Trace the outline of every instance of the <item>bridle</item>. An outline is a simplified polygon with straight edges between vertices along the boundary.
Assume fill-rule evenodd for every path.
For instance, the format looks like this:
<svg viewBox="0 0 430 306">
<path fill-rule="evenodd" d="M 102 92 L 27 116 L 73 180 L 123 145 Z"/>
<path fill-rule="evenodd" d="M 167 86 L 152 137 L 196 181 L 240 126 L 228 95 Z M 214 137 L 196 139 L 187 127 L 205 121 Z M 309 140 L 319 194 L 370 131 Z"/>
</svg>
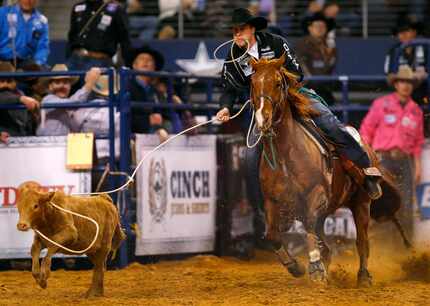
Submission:
<svg viewBox="0 0 430 306">
<path fill-rule="evenodd" d="M 256 98 L 254 99 L 261 100 L 260 108 L 257 111 L 255 108 L 254 103 L 251 103 L 251 106 L 257 117 L 262 109 L 263 109 L 265 100 L 269 101 L 272 106 L 272 122 L 270 128 L 266 131 L 262 131 L 264 135 L 274 135 L 275 133 L 274 128 L 281 123 L 284 115 L 285 107 L 285 102 L 287 98 L 287 94 L 289 86 L 285 76 L 281 71 L 278 71 L 281 75 L 282 80 L 280 88 L 281 92 L 280 102 L 279 100 L 277 104 L 270 95 L 263 93 L 254 97 L 252 93 L 253 93 L 253 86 L 251 81 L 251 99 Z M 277 119 L 273 122 L 274 117 Z"/>
</svg>

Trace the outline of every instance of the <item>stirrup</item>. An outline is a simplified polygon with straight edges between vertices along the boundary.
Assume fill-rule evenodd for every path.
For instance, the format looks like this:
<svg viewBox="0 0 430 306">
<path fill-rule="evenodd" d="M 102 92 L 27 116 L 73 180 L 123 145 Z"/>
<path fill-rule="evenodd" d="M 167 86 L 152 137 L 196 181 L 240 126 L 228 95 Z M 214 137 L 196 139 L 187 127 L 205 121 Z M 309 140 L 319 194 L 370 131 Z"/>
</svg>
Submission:
<svg viewBox="0 0 430 306">
<path fill-rule="evenodd" d="M 382 177 L 382 173 L 380 171 L 377 167 L 369 167 L 367 168 L 363 168 L 363 171 L 366 176 L 377 177 Z"/>
</svg>

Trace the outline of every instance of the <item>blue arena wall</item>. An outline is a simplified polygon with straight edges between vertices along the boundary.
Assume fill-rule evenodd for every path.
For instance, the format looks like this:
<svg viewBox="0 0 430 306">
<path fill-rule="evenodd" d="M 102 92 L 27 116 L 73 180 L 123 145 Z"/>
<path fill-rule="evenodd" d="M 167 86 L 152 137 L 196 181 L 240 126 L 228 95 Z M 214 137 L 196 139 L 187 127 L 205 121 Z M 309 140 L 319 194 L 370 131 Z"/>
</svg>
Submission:
<svg viewBox="0 0 430 306">
<path fill-rule="evenodd" d="M 352 75 L 379 75 L 383 74 L 384 57 L 387 51 L 396 41 L 391 38 L 372 38 L 368 39 L 354 38 L 337 38 L 338 60 L 336 70 L 337 74 Z M 154 40 L 146 42 L 164 54 L 166 62 L 164 70 L 171 71 L 178 71 L 182 70 L 175 64 L 175 59 L 192 59 L 195 55 L 200 42 L 204 41 L 211 58 L 213 50 L 225 40 L 205 39 L 207 40 L 193 39 L 185 39 L 183 40 Z M 66 41 L 51 41 L 51 53 L 49 59 L 49 64 L 61 63 L 65 62 L 65 57 Z M 297 39 L 292 38 L 288 40 L 293 47 Z M 135 42 L 136 47 L 145 42 Z"/>
</svg>

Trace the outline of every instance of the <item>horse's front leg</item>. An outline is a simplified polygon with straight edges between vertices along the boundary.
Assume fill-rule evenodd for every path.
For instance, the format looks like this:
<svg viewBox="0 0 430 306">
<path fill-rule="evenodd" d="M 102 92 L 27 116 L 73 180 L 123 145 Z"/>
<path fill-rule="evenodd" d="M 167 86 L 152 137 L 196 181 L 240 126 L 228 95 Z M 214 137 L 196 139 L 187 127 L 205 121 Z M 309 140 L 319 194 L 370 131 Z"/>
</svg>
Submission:
<svg viewBox="0 0 430 306">
<path fill-rule="evenodd" d="M 280 207 L 281 203 L 275 203 L 271 200 L 267 199 L 265 200 L 266 222 L 266 239 L 270 241 L 273 250 L 277 255 L 279 260 L 287 269 L 294 277 L 300 277 L 304 275 L 305 269 L 296 259 L 292 257 L 288 251 L 287 247 L 287 243 L 283 243 L 281 236 L 281 229 L 289 229 L 293 223 L 294 219 L 291 217 L 282 220 L 282 224 L 280 224 L 280 216 L 282 215 L 280 212 Z"/>
<path fill-rule="evenodd" d="M 356 228 L 357 235 L 356 242 L 357 250 L 359 255 L 360 261 L 360 265 L 357 277 L 357 285 L 360 287 L 370 287 L 372 284 L 372 278 L 368 270 L 369 245 L 368 234 L 368 227 L 370 216 L 370 202 L 365 200 L 361 201 L 357 201 L 357 205 L 352 205 L 352 211 Z"/>
</svg>

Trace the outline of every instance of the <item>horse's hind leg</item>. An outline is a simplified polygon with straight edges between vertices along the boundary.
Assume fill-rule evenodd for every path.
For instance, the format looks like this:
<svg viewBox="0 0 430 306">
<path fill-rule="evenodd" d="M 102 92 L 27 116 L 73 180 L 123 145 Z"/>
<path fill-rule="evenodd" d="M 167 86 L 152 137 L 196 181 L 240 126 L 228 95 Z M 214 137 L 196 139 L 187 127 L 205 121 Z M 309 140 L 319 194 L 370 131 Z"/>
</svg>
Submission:
<svg viewBox="0 0 430 306">
<path fill-rule="evenodd" d="M 293 222 L 292 218 L 288 220 L 282 220 L 283 226 L 280 226 L 280 218 L 279 203 L 274 203 L 270 200 L 265 200 L 266 220 L 266 226 L 267 230 L 266 235 L 266 239 L 270 241 L 273 250 L 277 255 L 279 260 L 287 269 L 294 277 L 300 277 L 304 275 L 305 271 L 304 266 L 299 263 L 296 259 L 292 257 L 288 251 L 286 244 L 283 243 L 281 236 L 281 228 L 290 228 Z"/>
<path fill-rule="evenodd" d="M 365 200 L 361 201 L 357 201 L 356 204 L 351 206 L 357 233 L 356 245 L 360 260 L 360 266 L 357 277 L 357 285 L 360 287 L 368 287 L 372 285 L 372 278 L 368 270 L 369 245 L 368 234 L 368 227 L 370 216 L 370 202 Z"/>
<path fill-rule="evenodd" d="M 327 215 L 328 214 L 323 214 L 318 217 L 316 227 L 316 233 L 319 239 L 319 247 L 321 252 L 321 256 L 327 272 L 329 270 L 329 266 L 331 262 L 331 251 L 326 241 L 326 237 L 324 231 L 324 226 Z"/>
</svg>

